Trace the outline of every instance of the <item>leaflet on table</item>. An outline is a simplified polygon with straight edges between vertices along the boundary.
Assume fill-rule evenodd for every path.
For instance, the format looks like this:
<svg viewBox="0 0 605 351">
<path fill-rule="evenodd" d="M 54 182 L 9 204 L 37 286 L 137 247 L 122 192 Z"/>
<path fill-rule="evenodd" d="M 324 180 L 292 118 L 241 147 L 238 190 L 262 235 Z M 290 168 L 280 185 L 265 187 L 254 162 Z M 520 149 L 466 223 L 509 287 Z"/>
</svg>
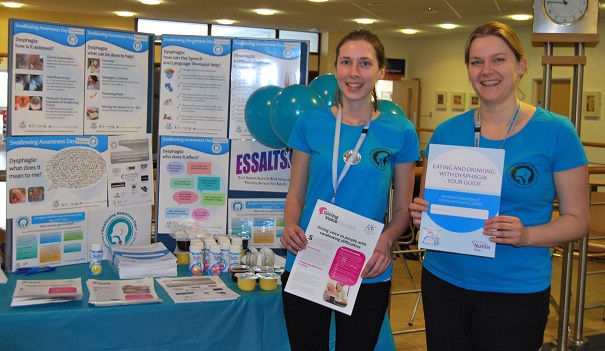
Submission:
<svg viewBox="0 0 605 351">
<path fill-rule="evenodd" d="M 234 139 L 252 139 L 245 122 L 245 105 L 250 95 L 260 87 L 271 85 L 283 87 L 301 83 L 301 43 L 273 40 L 234 39 L 232 45 L 232 57 L 229 124 L 229 138 Z"/>
<path fill-rule="evenodd" d="M 429 203 L 429 211 L 422 214 L 418 247 L 428 249 L 494 258 L 496 244 L 489 241 L 489 237 L 483 234 L 483 227 L 486 219 L 496 216 L 499 210 L 505 151 L 501 149 L 493 149 L 432 144 L 426 170 L 424 197 Z"/>
<path fill-rule="evenodd" d="M 11 268 L 13 272 L 22 267 L 34 267 L 43 265 L 54 266 L 59 266 L 86 262 L 88 249 L 87 224 L 87 212 L 65 212 L 34 215 L 26 213 L 13 219 L 12 224 L 11 257 Z"/>
<path fill-rule="evenodd" d="M 112 136 L 109 137 L 109 160 L 110 164 L 109 181 L 109 208 L 123 208 L 137 206 L 152 205 L 154 201 L 153 166 L 151 142 L 151 134 L 143 134 L 136 136 L 132 135 Z"/>
<path fill-rule="evenodd" d="M 232 140 L 231 145 L 230 177 L 229 190 L 276 192 L 287 193 L 290 180 L 290 173 L 292 154 L 288 148 L 276 149 L 265 146 L 254 140 Z"/>
<path fill-rule="evenodd" d="M 87 231 L 88 235 L 88 244 L 97 243 L 101 243 L 104 251 L 103 259 L 107 259 L 107 245 L 139 246 L 151 243 L 151 210 L 150 206 L 140 206 L 123 209 L 102 209 L 89 211 Z"/>
<path fill-rule="evenodd" d="M 231 39 L 187 36 L 162 35 L 161 73 L 160 84 L 159 135 L 186 135 L 227 138 L 227 133 L 229 98 L 229 86 L 231 51 Z"/>
<path fill-rule="evenodd" d="M 93 29 L 86 29 L 85 76 L 82 81 L 85 85 L 85 102 L 86 114 L 84 126 L 84 134 L 139 134 L 149 132 L 148 121 L 150 117 L 152 70 L 150 66 L 153 61 L 153 35 Z"/>
<path fill-rule="evenodd" d="M 149 277 L 177 276 L 177 258 L 160 242 L 156 243 L 137 246 L 132 246 L 114 245 L 108 246 L 108 261 L 113 269 L 118 273 L 120 279 L 125 279 Z"/>
<path fill-rule="evenodd" d="M 81 278 L 76 278 L 72 279 L 33 280 L 17 280 L 12 300 L 11 307 L 18 306 L 34 305 L 61 302 L 66 302 L 70 301 L 81 300 L 83 295 L 82 290 Z"/>
<path fill-rule="evenodd" d="M 280 243 L 280 239 L 283 233 L 284 227 L 284 216 L 285 198 L 230 198 L 228 201 L 229 205 L 228 220 L 228 233 L 235 235 L 249 238 L 248 247 L 256 247 L 283 248 Z"/>
<path fill-rule="evenodd" d="M 87 279 L 86 285 L 90 294 L 88 303 L 97 306 L 110 306 L 155 303 L 161 303 L 162 299 L 157 296 L 154 286 L 153 278 L 148 277 L 146 278 L 131 280 L 103 280 Z"/>
<path fill-rule="evenodd" d="M 161 285 L 170 296 L 175 303 L 185 303 L 198 302 L 233 300 L 241 296 L 230 289 L 229 289 L 219 276 L 196 276 L 194 277 L 164 278 L 156 278 L 157 282 Z"/>
<path fill-rule="evenodd" d="M 7 204 L 7 217 L 12 218 L 24 213 L 47 213 L 78 209 L 79 210 L 107 207 L 107 166 L 108 136 L 57 136 L 35 137 L 8 137 L 7 142 L 7 187 L 9 195 L 9 200 Z"/>
<path fill-rule="evenodd" d="M 84 80 L 85 32 L 83 28 L 59 26 L 50 24 L 13 20 L 10 27 L 11 47 L 13 52 L 12 71 L 9 99 L 12 112 L 11 117 L 11 135 L 80 135 L 83 131 L 84 99 L 83 100 Z"/>
<path fill-rule="evenodd" d="M 346 314 L 351 315 L 361 283 L 360 275 L 366 263 L 370 259 L 383 228 L 383 223 L 367 218 L 318 199 L 306 232 L 308 243 L 306 249 L 297 254 L 285 291 Z"/>
<path fill-rule="evenodd" d="M 157 232 L 164 234 L 170 233 L 170 223 L 175 220 L 191 218 L 199 222 L 202 229 L 211 234 L 225 234 L 226 232 L 229 150 L 229 140 L 218 138 L 204 138 L 165 136 L 160 138 L 160 147 L 158 155 L 158 209 Z"/>
</svg>

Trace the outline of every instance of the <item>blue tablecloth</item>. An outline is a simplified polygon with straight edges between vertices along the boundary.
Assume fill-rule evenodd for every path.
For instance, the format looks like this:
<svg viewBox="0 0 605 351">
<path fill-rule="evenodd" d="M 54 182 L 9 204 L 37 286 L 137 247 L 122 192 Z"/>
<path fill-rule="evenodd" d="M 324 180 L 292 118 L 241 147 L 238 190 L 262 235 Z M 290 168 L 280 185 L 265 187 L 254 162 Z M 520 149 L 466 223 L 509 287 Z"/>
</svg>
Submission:
<svg viewBox="0 0 605 351">
<path fill-rule="evenodd" d="M 0 350 L 14 351 L 53 350 L 139 350 L 143 351 L 192 350 L 290 350 L 284 320 L 280 286 L 276 291 L 266 292 L 258 288 L 251 292 L 240 291 L 228 276 L 223 277 L 228 287 L 240 294 L 241 298 L 230 301 L 176 304 L 156 281 L 155 290 L 164 303 L 125 306 L 97 307 L 88 304 L 89 295 L 85 283 L 89 277 L 86 263 L 59 267 L 55 271 L 26 276 L 7 273 L 9 284 L 0 284 Z M 63 279 L 81 277 L 84 296 L 81 301 L 18 307 L 9 307 L 17 279 Z M 389 322 L 385 315 L 385 321 L 376 350 L 395 350 L 394 342 Z M 93 279 L 119 279 L 105 261 L 103 273 Z M 185 276 L 186 267 L 179 265 L 179 276 Z"/>
</svg>

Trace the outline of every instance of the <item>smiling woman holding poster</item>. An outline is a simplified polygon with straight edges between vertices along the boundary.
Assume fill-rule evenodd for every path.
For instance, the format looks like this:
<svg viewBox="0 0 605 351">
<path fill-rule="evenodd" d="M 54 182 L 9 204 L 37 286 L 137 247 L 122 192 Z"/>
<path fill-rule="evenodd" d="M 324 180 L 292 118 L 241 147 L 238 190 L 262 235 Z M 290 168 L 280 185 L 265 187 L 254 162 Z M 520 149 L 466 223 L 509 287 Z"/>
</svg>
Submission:
<svg viewBox="0 0 605 351">
<path fill-rule="evenodd" d="M 427 250 L 423 264 L 422 292 L 426 329 L 428 351 L 477 350 L 517 350 L 536 351 L 541 347 L 549 310 L 550 285 L 552 268 L 550 247 L 586 236 L 589 221 L 587 157 L 573 126 L 568 118 L 520 101 L 517 95 L 519 81 L 527 70 L 527 59 L 517 35 L 509 26 L 496 22 L 489 22 L 475 29 L 467 41 L 465 60 L 469 79 L 480 100 L 480 106 L 441 123 L 436 129 L 425 151 L 427 157 L 438 155 L 437 144 L 505 150 L 499 214 L 486 216 L 481 230 L 485 241 L 496 245 L 494 258 L 432 250 Z M 427 224 L 421 218 L 423 212 L 433 212 L 433 203 L 426 202 L 425 180 L 428 172 L 424 171 L 420 195 L 410 206 L 414 224 L 424 231 Z M 555 195 L 560 203 L 560 216 L 551 222 Z M 467 158 L 465 167 L 481 167 L 476 158 Z M 457 231 L 461 240 L 472 228 Z M 459 212 L 450 216 L 463 217 Z"/>
<path fill-rule="evenodd" d="M 374 350 L 389 301 L 392 267 L 391 248 L 410 221 L 408 206 L 413 188 L 415 162 L 419 156 L 417 136 L 411 122 L 404 116 L 378 111 L 375 83 L 385 75 L 386 58 L 383 46 L 379 39 L 368 30 L 353 31 L 343 38 L 336 49 L 335 75 L 338 85 L 334 106 L 313 108 L 304 111 L 296 121 L 287 145 L 294 149 L 290 185 L 286 199 L 284 232 L 281 241 L 288 251 L 286 270 L 282 276 L 284 311 L 289 338 L 292 350 L 328 350 L 331 316 L 335 308 L 336 334 L 336 350 Z M 354 305 L 351 287 L 347 302 L 328 291 L 324 300 L 323 295 L 328 283 L 342 282 L 344 277 L 347 285 L 361 281 Z M 310 278 L 307 285 L 299 281 L 293 268 L 296 256 L 300 251 L 310 257 L 307 261 L 316 274 L 303 275 Z M 393 218 L 383 232 L 370 222 L 382 223 L 394 175 Z M 306 290 L 317 291 L 318 300 L 326 305 L 309 300 L 288 292 L 291 285 L 306 285 Z M 375 237 L 374 244 L 358 245 L 371 237 Z M 351 316 L 339 311 L 352 309 Z M 373 231 L 380 235 L 372 236 Z"/>
</svg>

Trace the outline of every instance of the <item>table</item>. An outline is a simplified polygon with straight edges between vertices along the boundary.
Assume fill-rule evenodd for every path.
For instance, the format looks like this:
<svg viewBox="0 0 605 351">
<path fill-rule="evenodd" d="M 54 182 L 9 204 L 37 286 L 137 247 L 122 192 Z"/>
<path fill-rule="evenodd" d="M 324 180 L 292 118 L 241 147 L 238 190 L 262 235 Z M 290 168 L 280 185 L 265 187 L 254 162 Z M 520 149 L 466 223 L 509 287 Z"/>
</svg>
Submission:
<svg viewBox="0 0 605 351">
<path fill-rule="evenodd" d="M 85 283 L 89 277 L 86 264 L 58 267 L 56 271 L 24 276 L 7 273 L 9 284 L 0 284 L 0 350 L 22 351 L 47 350 L 139 350 L 144 351 L 189 350 L 290 350 L 283 314 L 281 287 L 274 291 L 266 292 L 257 288 L 251 292 L 240 291 L 227 275 L 222 277 L 226 284 L 241 296 L 238 300 L 200 303 L 175 304 L 163 288 L 155 281 L 155 290 L 164 303 L 126 306 L 96 307 L 88 304 L 89 295 Z M 9 307 L 17 279 L 60 279 L 81 277 L 84 296 L 82 301 L 19 307 Z M 376 350 L 396 350 L 388 318 L 386 315 Z M 93 279 L 119 279 L 104 260 L 102 275 Z M 179 276 L 186 276 L 186 266 L 179 266 Z"/>
</svg>

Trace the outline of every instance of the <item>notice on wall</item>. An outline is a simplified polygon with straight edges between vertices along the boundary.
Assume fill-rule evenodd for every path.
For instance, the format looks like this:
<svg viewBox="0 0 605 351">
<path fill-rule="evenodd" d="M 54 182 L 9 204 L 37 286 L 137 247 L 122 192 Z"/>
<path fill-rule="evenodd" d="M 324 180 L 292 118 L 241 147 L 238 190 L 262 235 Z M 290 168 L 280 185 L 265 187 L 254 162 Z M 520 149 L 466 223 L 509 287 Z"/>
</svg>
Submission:
<svg viewBox="0 0 605 351">
<path fill-rule="evenodd" d="M 158 154 L 158 206 L 157 233 L 162 234 L 169 234 L 171 221 L 188 220 L 192 219 L 200 223 L 200 227 L 208 233 L 215 234 L 226 234 L 228 170 L 229 160 L 229 140 L 220 138 L 204 138 L 163 136 L 160 140 L 160 148 Z"/>
<path fill-rule="evenodd" d="M 147 132 L 147 125 L 150 112 L 149 108 L 151 72 L 150 67 L 150 49 L 153 44 L 149 35 L 133 33 L 86 29 L 85 63 L 85 76 L 82 81 L 85 85 L 85 113 L 84 134 L 139 134 Z"/>
<path fill-rule="evenodd" d="M 136 206 L 152 205 L 154 200 L 153 167 L 152 157 L 151 138 L 151 134 L 145 134 L 138 136 L 131 135 L 113 136 L 109 136 L 109 196 L 109 208 L 124 208 Z"/>
<path fill-rule="evenodd" d="M 218 38 L 179 36 L 162 35 L 161 73 L 160 84 L 159 135 L 188 135 L 227 138 L 231 49 L 231 40 Z"/>
<path fill-rule="evenodd" d="M 83 119 L 84 103 L 83 99 L 84 83 L 84 62 L 85 32 L 84 28 L 66 27 L 48 24 L 13 21 L 11 28 L 11 43 L 13 55 L 11 62 L 12 71 L 9 104 L 11 111 L 11 135 L 23 136 L 30 135 L 80 135 L 83 131 Z"/>
<path fill-rule="evenodd" d="M 253 140 L 233 140 L 231 144 L 230 183 L 230 190 L 274 192 L 286 193 L 289 186 L 292 154 L 289 148 L 275 149 L 263 145 Z"/>
<path fill-rule="evenodd" d="M 229 203 L 228 226 L 228 233 L 250 239 L 248 245 L 255 247 L 283 248 L 280 243 L 284 228 L 284 217 L 285 199 L 273 198 L 230 198 Z"/>
<path fill-rule="evenodd" d="M 49 136 L 45 137 L 12 137 L 7 140 L 7 191 L 9 195 L 9 200 L 7 204 L 7 218 L 12 218 L 22 213 L 48 213 L 78 209 L 82 210 L 103 207 L 107 207 L 107 158 L 108 140 L 107 136 Z"/>
<path fill-rule="evenodd" d="M 86 231 L 87 216 L 86 212 L 71 212 L 55 213 L 35 215 L 23 214 L 12 221 L 12 271 L 20 267 L 51 266 L 59 266 L 86 262 L 88 247 Z"/>
<path fill-rule="evenodd" d="M 231 77 L 229 138 L 234 139 L 253 139 L 245 123 L 245 106 L 249 96 L 260 87 L 271 85 L 286 87 L 301 82 L 300 72 L 301 58 L 301 43 L 275 40 L 264 40 L 239 39 L 233 40 Z"/>
</svg>

